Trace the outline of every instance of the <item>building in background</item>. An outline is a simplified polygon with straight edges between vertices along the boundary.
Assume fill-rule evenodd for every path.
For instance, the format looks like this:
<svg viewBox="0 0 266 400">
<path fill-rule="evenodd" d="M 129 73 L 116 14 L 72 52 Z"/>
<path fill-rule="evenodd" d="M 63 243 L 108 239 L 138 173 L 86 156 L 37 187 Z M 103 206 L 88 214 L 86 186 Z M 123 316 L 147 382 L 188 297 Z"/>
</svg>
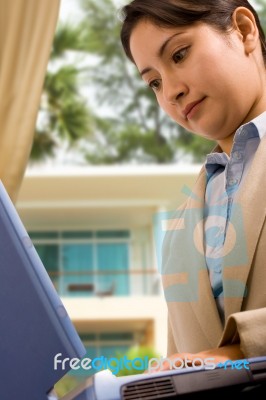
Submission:
<svg viewBox="0 0 266 400">
<path fill-rule="evenodd" d="M 158 270 L 156 244 L 154 232 L 154 218 L 160 211 L 175 209 L 186 198 L 181 189 L 185 187 L 192 187 L 199 169 L 198 165 L 185 167 L 173 166 L 119 166 L 74 168 L 29 169 L 26 173 L 17 204 L 17 209 L 24 224 L 78 332 L 89 352 L 91 358 L 101 355 L 110 357 L 125 353 L 133 345 L 142 345 L 151 346 L 164 357 L 166 353 L 166 339 L 167 311 Z"/>
</svg>

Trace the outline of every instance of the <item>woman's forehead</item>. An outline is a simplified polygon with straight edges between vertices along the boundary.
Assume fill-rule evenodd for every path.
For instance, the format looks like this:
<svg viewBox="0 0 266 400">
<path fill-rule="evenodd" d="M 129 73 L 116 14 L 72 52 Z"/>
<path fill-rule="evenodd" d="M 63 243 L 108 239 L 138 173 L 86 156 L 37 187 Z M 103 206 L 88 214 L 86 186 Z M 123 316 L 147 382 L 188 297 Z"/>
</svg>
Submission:
<svg viewBox="0 0 266 400">
<path fill-rule="evenodd" d="M 194 35 L 196 37 L 200 34 L 204 34 L 209 35 L 212 28 L 203 23 L 196 23 L 191 25 L 179 27 L 164 27 L 157 25 L 151 21 L 147 20 L 141 20 L 133 29 L 130 39 L 130 47 L 131 53 L 137 65 L 139 59 L 144 59 L 147 54 L 152 55 L 157 58 L 161 56 L 169 44 L 173 39 L 180 40 L 188 34 Z"/>
</svg>

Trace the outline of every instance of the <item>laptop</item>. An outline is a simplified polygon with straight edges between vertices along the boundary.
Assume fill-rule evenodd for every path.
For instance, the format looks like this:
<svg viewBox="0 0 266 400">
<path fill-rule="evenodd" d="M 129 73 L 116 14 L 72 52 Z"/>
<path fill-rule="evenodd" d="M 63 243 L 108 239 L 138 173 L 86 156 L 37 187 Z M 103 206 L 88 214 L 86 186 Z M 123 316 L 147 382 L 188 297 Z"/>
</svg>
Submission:
<svg viewBox="0 0 266 400">
<path fill-rule="evenodd" d="M 1 400 L 47 400 L 47 395 L 58 381 L 67 373 L 70 368 L 54 370 L 53 365 L 53 358 L 58 353 L 62 353 L 63 358 L 82 358 L 86 351 L 42 263 L 2 183 L 0 181 L 0 396 Z"/>
<path fill-rule="evenodd" d="M 57 400 L 57 396 L 51 392 L 57 382 L 71 370 L 70 363 L 66 363 L 64 368 L 54 368 L 54 356 L 60 353 L 60 359 L 81 359 L 86 355 L 86 351 L 53 285 L 51 280 L 34 247 L 19 216 L 2 183 L 0 181 L 0 400 Z M 86 379 L 73 390 L 64 396 L 61 400 L 103 400 L 172 398 L 184 395 L 224 388 L 230 385 L 242 390 L 249 387 L 249 393 L 257 388 L 265 390 L 266 380 L 266 357 L 250 360 L 251 370 L 235 371 L 220 368 L 212 371 L 194 370 L 167 371 L 150 374 L 141 374 L 118 378 L 108 370 L 101 371 Z"/>
</svg>

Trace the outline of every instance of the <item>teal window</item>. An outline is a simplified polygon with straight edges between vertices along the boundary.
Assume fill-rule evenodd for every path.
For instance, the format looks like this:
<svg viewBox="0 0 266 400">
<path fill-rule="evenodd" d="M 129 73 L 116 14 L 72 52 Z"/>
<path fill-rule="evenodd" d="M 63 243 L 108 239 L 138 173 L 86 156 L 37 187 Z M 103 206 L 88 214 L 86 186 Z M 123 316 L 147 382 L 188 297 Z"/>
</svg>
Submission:
<svg viewBox="0 0 266 400">
<path fill-rule="evenodd" d="M 59 290 L 58 283 L 59 285 L 59 267 L 58 263 L 59 255 L 59 249 L 57 245 L 55 244 L 37 244 L 36 243 L 35 248 L 39 255 L 45 267 L 49 274 L 51 279 L 57 290 Z"/>
<path fill-rule="evenodd" d="M 129 231 L 65 231 L 63 232 L 31 232 L 29 233 L 43 263 L 51 277 L 60 295 L 65 296 L 83 296 L 108 295 L 129 295 L 129 245 L 130 235 Z"/>
<path fill-rule="evenodd" d="M 62 256 L 62 263 L 63 275 L 60 281 L 60 293 L 63 295 L 67 295 L 71 293 L 72 296 L 89 295 L 89 296 L 93 295 L 94 291 L 93 262 L 93 246 L 90 244 L 66 244 L 61 246 Z"/>
<path fill-rule="evenodd" d="M 101 243 L 103 244 L 97 244 L 97 258 L 98 270 L 100 273 L 98 277 L 98 286 L 104 291 L 113 290 L 118 295 L 127 295 L 129 292 L 128 267 L 128 245 L 124 243 L 119 244 L 113 243 L 107 244 Z"/>
</svg>

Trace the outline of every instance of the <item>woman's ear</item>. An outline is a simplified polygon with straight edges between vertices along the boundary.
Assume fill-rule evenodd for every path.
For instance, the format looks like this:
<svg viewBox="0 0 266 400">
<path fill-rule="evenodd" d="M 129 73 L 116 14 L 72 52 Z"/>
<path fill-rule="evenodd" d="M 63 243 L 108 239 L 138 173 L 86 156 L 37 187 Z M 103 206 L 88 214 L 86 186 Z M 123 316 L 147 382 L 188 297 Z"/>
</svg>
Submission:
<svg viewBox="0 0 266 400">
<path fill-rule="evenodd" d="M 235 9 L 232 17 L 233 27 L 241 36 L 242 41 L 245 48 L 246 54 L 249 54 L 254 51 L 256 47 L 259 42 L 259 33 L 255 18 L 252 12 L 248 9 L 244 7 L 239 7 Z"/>
</svg>

